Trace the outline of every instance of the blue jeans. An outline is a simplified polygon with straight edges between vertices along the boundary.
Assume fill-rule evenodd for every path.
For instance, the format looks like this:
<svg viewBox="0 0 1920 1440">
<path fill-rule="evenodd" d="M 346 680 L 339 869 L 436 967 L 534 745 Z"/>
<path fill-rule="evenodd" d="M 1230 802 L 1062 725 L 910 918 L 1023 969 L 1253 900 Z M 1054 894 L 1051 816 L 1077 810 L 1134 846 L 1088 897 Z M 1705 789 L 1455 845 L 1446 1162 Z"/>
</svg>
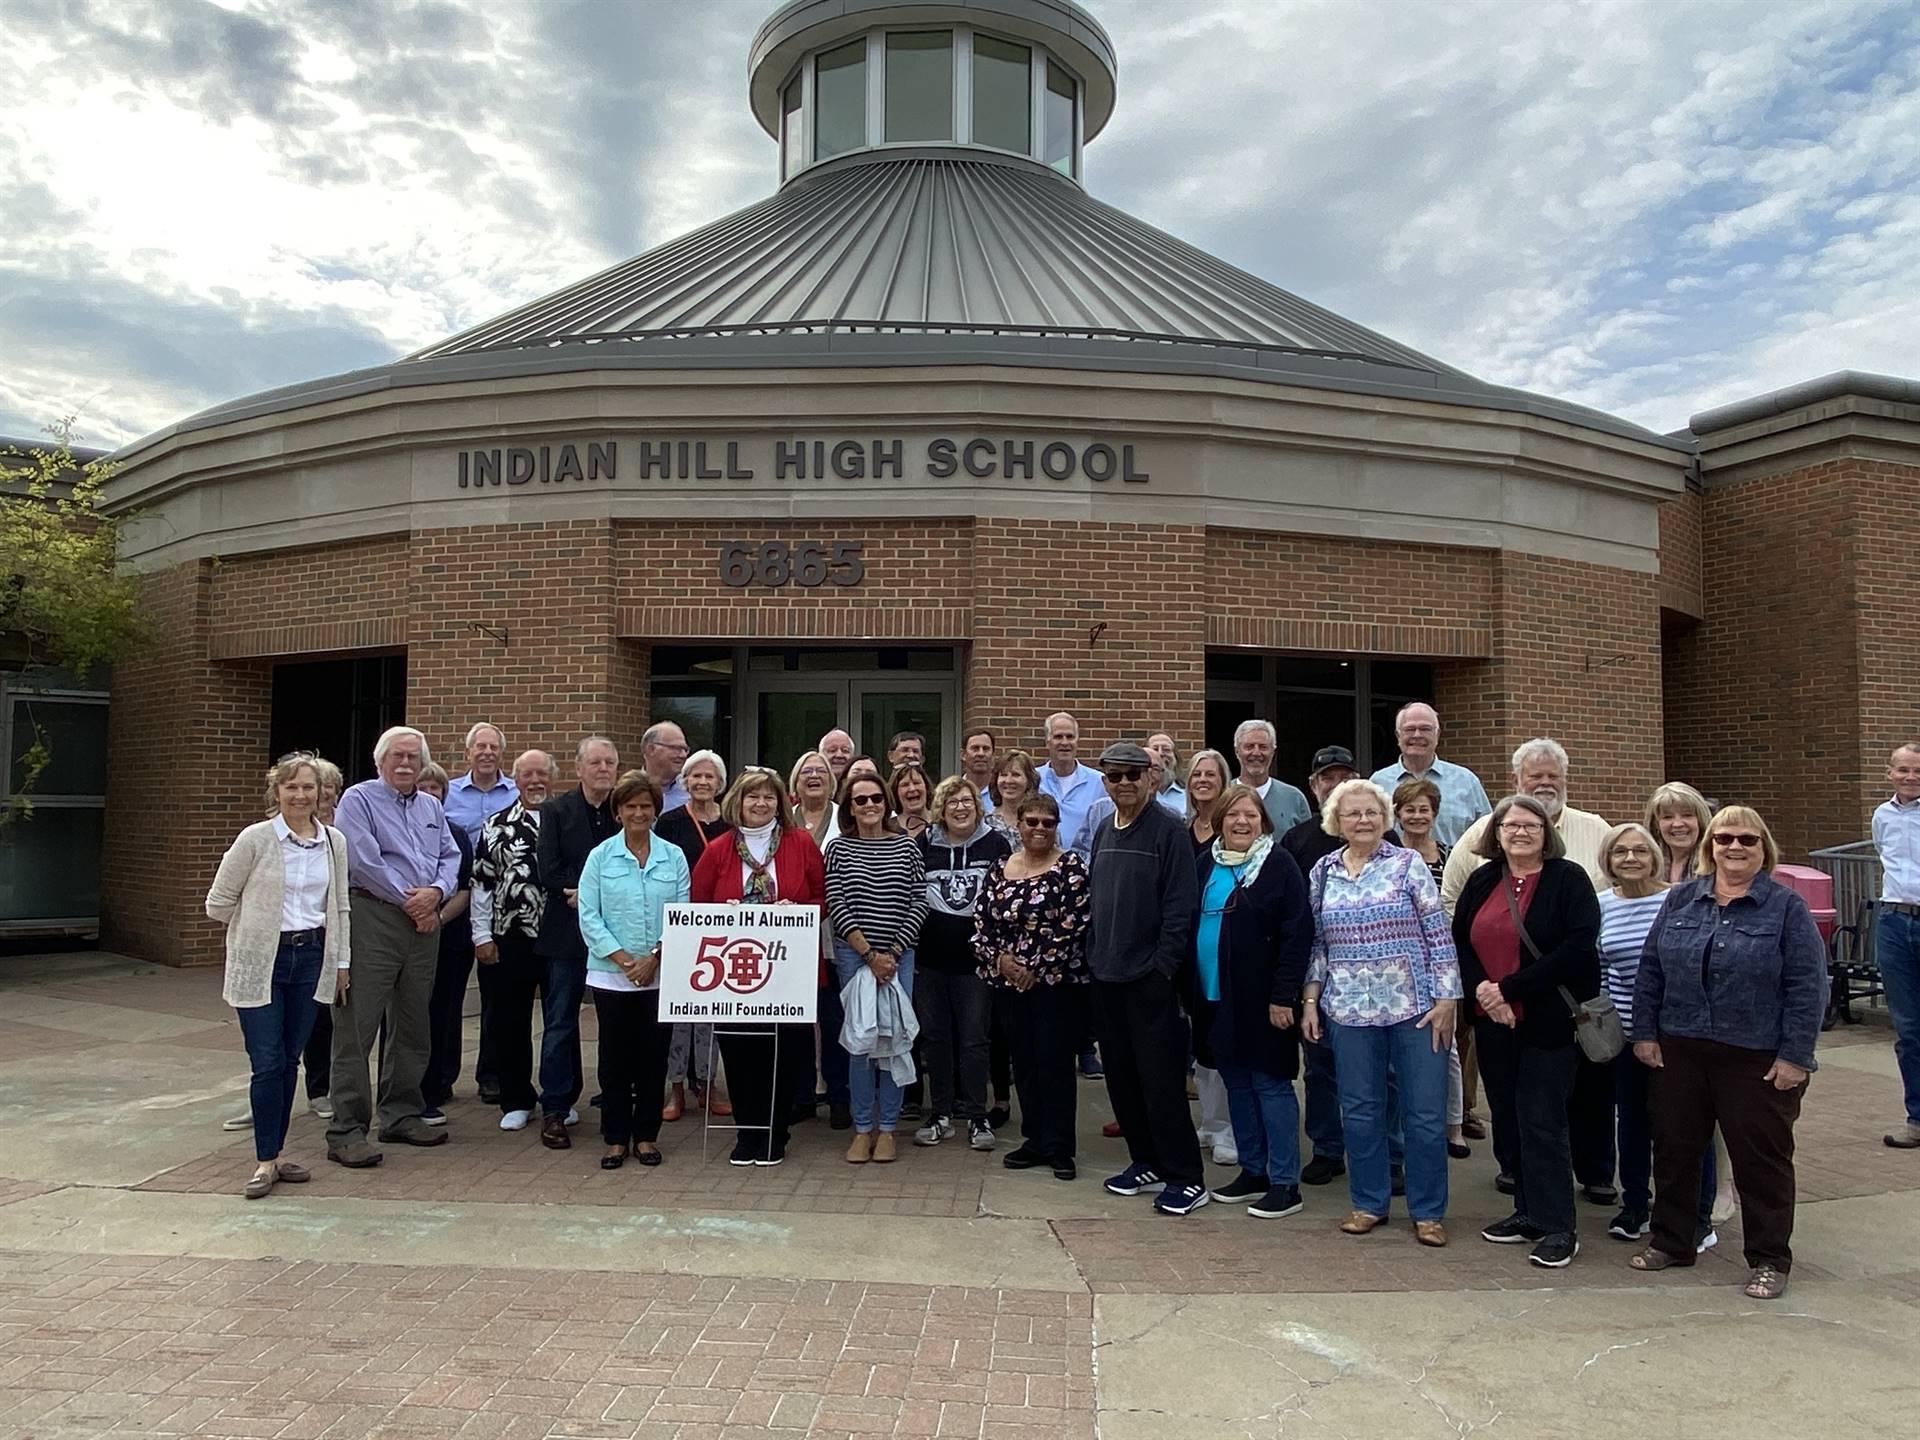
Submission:
<svg viewBox="0 0 1920 1440">
<path fill-rule="evenodd" d="M 566 1115 L 580 1094 L 580 1076 L 577 1066 L 580 1014 L 586 987 L 586 963 L 584 957 L 578 961 L 547 958 L 542 999 L 543 1025 L 539 1072 L 541 1110 L 544 1116 Z"/>
<path fill-rule="evenodd" d="M 1330 1041 L 1319 1043 L 1306 1042 L 1303 1037 L 1302 1048 L 1305 1091 L 1305 1128 L 1315 1156 L 1337 1161 L 1343 1160 L 1345 1152 L 1337 1069 Z M 1388 1149 L 1390 1164 L 1397 1169 L 1404 1163 L 1403 1129 L 1398 1101 L 1398 1082 L 1390 1068 L 1387 1081 Z"/>
<path fill-rule="evenodd" d="M 819 1071 L 829 1105 L 850 1105 L 850 1061 L 840 1039 L 844 1017 L 839 985 L 830 983 L 820 986 L 818 994 L 819 1035 Z M 810 1102 L 814 1097 L 807 1095 L 806 1100 Z"/>
<path fill-rule="evenodd" d="M 889 1069 L 875 1063 L 869 1056 L 849 1056 L 849 1098 L 855 1130 L 863 1133 L 877 1130 L 890 1133 L 896 1129 L 902 1102 L 902 1094 Z M 848 946 L 835 941 L 835 972 L 843 988 L 867 962 Z M 896 982 L 911 1000 L 914 953 L 909 950 L 900 956 Z"/>
<path fill-rule="evenodd" d="M 1295 1186 L 1300 1174 L 1300 1109 L 1292 1081 L 1258 1069 L 1222 1064 L 1218 1069 L 1227 1091 L 1229 1113 L 1241 1168 L 1248 1173 L 1264 1176 L 1272 1187 Z"/>
<path fill-rule="evenodd" d="M 1442 1220 L 1447 1206 L 1446 1104 L 1448 1068 L 1446 1054 L 1432 1049 L 1432 1031 L 1412 1019 L 1387 1026 L 1351 1026 L 1328 1021 L 1326 1031 L 1336 1060 L 1352 1208 L 1382 1217 L 1390 1213 L 1391 1184 L 1388 1135 L 1390 1074 L 1398 1078 L 1398 1101 L 1404 1132 L 1407 1210 L 1414 1220 Z"/>
<path fill-rule="evenodd" d="M 1888 1009 L 1893 1022 L 1896 1058 L 1904 1092 L 1905 1114 L 1909 1124 L 1920 1125 L 1920 919 L 1882 908 L 1877 917 L 1876 956 L 1882 977 Z"/>
<path fill-rule="evenodd" d="M 324 940 L 318 939 L 298 947 L 282 943 L 276 955 L 267 1004 L 235 1009 L 251 1065 L 250 1101 L 257 1160 L 266 1161 L 280 1157 L 289 1126 L 301 1054 L 313 1028 L 318 1010 L 314 995 L 324 957 Z"/>
</svg>

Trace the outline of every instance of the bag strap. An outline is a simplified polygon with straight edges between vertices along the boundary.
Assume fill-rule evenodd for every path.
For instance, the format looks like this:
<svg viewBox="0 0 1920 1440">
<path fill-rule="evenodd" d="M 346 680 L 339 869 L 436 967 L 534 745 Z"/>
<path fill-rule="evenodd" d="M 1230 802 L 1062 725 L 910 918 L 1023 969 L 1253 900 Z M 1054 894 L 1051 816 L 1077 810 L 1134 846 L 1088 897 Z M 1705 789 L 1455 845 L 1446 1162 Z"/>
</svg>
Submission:
<svg viewBox="0 0 1920 1440">
<path fill-rule="evenodd" d="M 1520 940 L 1528 952 L 1537 963 L 1542 959 L 1541 953 L 1526 927 L 1512 889 L 1506 884 L 1504 875 L 1499 883 L 1506 900 L 1507 906 Z M 1578 1024 L 1584 1012 L 1565 985 L 1557 986 L 1558 992 Z"/>
</svg>

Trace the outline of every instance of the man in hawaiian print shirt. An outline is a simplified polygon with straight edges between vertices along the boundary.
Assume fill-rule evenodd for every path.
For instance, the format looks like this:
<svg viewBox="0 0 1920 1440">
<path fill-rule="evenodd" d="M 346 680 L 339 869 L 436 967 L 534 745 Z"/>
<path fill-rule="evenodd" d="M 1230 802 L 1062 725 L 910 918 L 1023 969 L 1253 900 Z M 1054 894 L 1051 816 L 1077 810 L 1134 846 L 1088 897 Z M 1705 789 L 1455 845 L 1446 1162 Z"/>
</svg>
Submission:
<svg viewBox="0 0 1920 1440">
<path fill-rule="evenodd" d="M 544 976 L 545 964 L 533 951 L 547 897 L 538 877 L 536 859 L 541 805 L 550 793 L 554 763 L 549 753 L 533 749 L 518 756 L 512 773 L 518 799 L 485 821 L 475 855 L 470 916 L 477 962 L 492 972 L 494 1047 L 503 1130 L 524 1129 L 536 1104 L 530 1025 L 534 995 Z"/>
</svg>

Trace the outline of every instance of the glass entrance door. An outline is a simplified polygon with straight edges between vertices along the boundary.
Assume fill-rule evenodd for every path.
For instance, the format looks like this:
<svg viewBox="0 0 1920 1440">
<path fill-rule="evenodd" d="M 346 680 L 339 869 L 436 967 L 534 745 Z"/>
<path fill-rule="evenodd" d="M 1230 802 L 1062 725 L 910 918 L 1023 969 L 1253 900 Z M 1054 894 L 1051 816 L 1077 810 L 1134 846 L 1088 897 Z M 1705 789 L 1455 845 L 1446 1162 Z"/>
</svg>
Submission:
<svg viewBox="0 0 1920 1440">
<path fill-rule="evenodd" d="M 756 754 L 741 759 L 775 768 L 784 780 L 800 755 L 814 748 L 822 736 L 834 728 L 845 728 L 845 686 L 809 681 L 797 686 L 762 680 L 753 706 Z"/>
<path fill-rule="evenodd" d="M 936 779 L 952 772 L 956 764 L 949 751 L 948 717 L 956 712 L 951 686 L 906 688 L 893 681 L 860 681 L 852 683 L 852 711 L 858 715 L 858 726 L 852 730 L 858 748 L 880 760 L 884 768 L 886 746 L 893 735 L 907 730 L 924 735 L 926 764 Z"/>
</svg>

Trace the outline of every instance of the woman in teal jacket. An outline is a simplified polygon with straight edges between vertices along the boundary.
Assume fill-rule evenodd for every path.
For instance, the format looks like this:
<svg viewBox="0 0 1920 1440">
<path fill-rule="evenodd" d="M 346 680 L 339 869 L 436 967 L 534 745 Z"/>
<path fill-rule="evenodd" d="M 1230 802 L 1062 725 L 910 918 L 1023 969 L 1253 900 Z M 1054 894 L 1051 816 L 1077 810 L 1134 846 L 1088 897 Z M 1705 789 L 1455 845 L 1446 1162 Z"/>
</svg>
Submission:
<svg viewBox="0 0 1920 1440">
<path fill-rule="evenodd" d="M 598 1076 L 602 1092 L 601 1129 L 607 1149 L 600 1162 L 603 1169 L 619 1169 L 630 1155 L 641 1165 L 658 1166 L 663 1158 L 657 1146 L 672 1028 L 658 1022 L 660 951 L 664 906 L 690 899 L 690 865 L 680 848 L 651 834 L 663 798 L 658 784 L 642 770 L 622 776 L 609 798 L 622 832 L 599 844 L 588 856 L 578 889 L 578 919 L 588 953 L 588 980 L 599 1025 Z"/>
</svg>

